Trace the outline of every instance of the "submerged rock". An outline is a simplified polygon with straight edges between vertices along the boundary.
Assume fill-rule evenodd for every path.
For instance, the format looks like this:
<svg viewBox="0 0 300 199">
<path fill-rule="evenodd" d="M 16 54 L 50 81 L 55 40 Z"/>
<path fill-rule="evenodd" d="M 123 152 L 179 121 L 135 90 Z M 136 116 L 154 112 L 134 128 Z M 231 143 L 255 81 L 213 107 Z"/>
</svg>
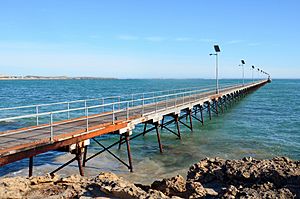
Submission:
<svg viewBox="0 0 300 199">
<path fill-rule="evenodd" d="M 56 175 L 52 176 L 49 175 L 29 178 L 17 177 L 0 179 L 0 198 L 80 198 L 84 199 L 91 198 L 130 198 L 128 199 L 146 198 L 238 198 L 300 198 L 300 162 L 291 160 L 284 157 L 277 157 L 270 160 L 256 160 L 252 158 L 244 158 L 240 160 L 226 160 L 218 158 L 206 158 L 191 166 L 188 172 L 186 180 L 180 175 L 159 181 L 156 181 L 149 185 L 134 184 L 124 180 L 113 173 L 107 172 L 100 173 L 97 177 L 91 178 L 82 177 L 78 175 L 74 175 L 62 178 Z"/>
</svg>

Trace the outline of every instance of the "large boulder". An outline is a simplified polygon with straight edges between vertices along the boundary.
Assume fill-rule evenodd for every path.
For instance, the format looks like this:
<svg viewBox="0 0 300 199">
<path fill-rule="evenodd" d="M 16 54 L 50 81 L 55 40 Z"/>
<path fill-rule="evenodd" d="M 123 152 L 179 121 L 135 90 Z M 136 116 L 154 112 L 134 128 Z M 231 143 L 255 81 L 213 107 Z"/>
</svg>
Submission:
<svg viewBox="0 0 300 199">
<path fill-rule="evenodd" d="M 201 183 L 205 190 L 208 188 L 218 193 L 218 197 L 231 198 L 287 198 L 300 197 L 300 161 L 293 161 L 285 157 L 277 157 L 270 160 L 257 160 L 249 157 L 238 160 L 225 160 L 218 158 L 206 158 L 191 166 L 188 172 L 187 179 L 187 183 L 191 183 L 196 182 Z M 204 196 L 209 196 L 208 191 Z"/>
<path fill-rule="evenodd" d="M 12 178 L 4 178 L 0 179 L 0 198 L 22 198 L 30 189 L 30 182 L 28 179 L 20 177 L 14 177 Z"/>
<path fill-rule="evenodd" d="M 156 181 L 151 184 L 151 188 L 162 192 L 168 196 L 184 196 L 186 191 L 186 184 L 185 179 L 180 175 L 178 175 L 169 179 L 164 179 L 161 181 Z"/>
<path fill-rule="evenodd" d="M 118 177 L 114 174 L 109 172 L 110 173 L 106 173 L 102 172 L 96 177 L 94 182 L 96 186 L 97 187 L 103 192 L 111 196 L 117 197 L 120 198 L 137 199 L 142 198 L 169 198 L 161 192 L 156 190 L 151 190 L 151 189 L 147 192 L 133 184 Z"/>
</svg>

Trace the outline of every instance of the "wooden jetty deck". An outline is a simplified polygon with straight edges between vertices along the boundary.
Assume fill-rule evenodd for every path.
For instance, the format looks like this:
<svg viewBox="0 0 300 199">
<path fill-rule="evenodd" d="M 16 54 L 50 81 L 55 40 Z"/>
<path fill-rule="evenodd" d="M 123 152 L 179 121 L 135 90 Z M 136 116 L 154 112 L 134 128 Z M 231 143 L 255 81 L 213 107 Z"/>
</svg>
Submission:
<svg viewBox="0 0 300 199">
<path fill-rule="evenodd" d="M 159 94 L 156 93 L 149 97 L 144 95 L 136 99 L 132 98 L 123 100 L 118 96 L 116 101 L 88 106 L 85 100 L 85 107 L 70 108 L 70 102 L 67 103 L 67 109 L 44 112 L 38 111 L 33 114 L 19 115 L 0 119 L 0 121 L 32 119 L 36 120 L 36 125 L 23 127 L 23 128 L 0 132 L 0 166 L 8 164 L 25 158 L 29 158 L 29 175 L 32 176 L 33 160 L 34 156 L 53 150 L 62 150 L 69 151 L 75 154 L 74 158 L 51 173 L 53 173 L 76 160 L 78 161 L 79 170 L 81 175 L 85 174 L 82 167 L 90 160 L 103 152 L 108 152 L 132 171 L 133 168 L 131 159 L 130 144 L 130 140 L 156 129 L 160 153 L 163 152 L 160 137 L 159 129 L 164 128 L 174 134 L 179 138 L 181 138 L 179 123 L 193 131 L 192 118 L 204 124 L 203 111 L 207 111 L 211 120 L 212 111 L 217 115 L 235 100 L 249 92 L 262 86 L 268 82 L 266 79 L 255 82 L 242 85 L 231 85 L 221 88 L 217 95 L 214 88 L 207 88 L 182 90 Z M 109 146 L 104 146 L 94 138 L 108 133 L 118 133 L 121 139 Z M 126 143 L 128 155 L 128 163 L 122 160 L 108 149 L 118 145 L 120 149 L 123 143 Z M 101 146 L 104 149 L 87 158 L 87 153 L 88 145 L 91 139 Z M 144 131 L 137 134 L 131 132 L 137 124 L 144 124 Z M 70 117 L 70 113 L 83 110 L 85 116 Z M 67 115 L 67 119 L 55 120 L 56 116 L 63 114 Z M 177 129 L 173 130 L 166 126 L 172 123 L 176 123 Z M 2 109 L 17 111 L 22 107 Z M 189 118 L 189 123 L 185 123 L 180 120 L 183 118 Z M 171 120 L 166 121 L 166 117 L 171 117 Z M 42 117 L 48 117 L 43 122 Z M 44 105 L 38 105 L 35 107 L 40 107 Z"/>
</svg>

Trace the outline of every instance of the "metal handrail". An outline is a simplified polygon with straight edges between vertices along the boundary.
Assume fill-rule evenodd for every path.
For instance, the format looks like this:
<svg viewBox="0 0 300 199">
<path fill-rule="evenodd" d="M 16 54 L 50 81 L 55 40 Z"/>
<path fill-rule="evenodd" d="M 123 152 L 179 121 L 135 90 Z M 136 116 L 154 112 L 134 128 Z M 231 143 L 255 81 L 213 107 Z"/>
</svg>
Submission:
<svg viewBox="0 0 300 199">
<path fill-rule="evenodd" d="M 130 102 L 146 101 L 147 100 L 163 98 L 173 96 L 178 96 L 178 95 L 191 93 L 203 91 L 208 90 L 215 87 L 207 87 L 209 88 L 201 89 L 202 90 L 189 91 L 177 93 L 165 95 L 157 96 L 146 98 L 134 100 L 130 100 L 118 102 L 112 102 L 110 103 L 97 105 L 84 107 L 77 108 L 67 109 L 62 110 L 45 112 L 41 113 L 37 113 L 19 116 L 11 117 L 4 118 L 0 119 L 0 122 L 3 121 L 19 119 L 36 117 L 39 116 L 43 116 L 52 114 L 56 114 L 69 112 L 81 110 L 96 108 L 100 108 L 102 107 L 115 105 L 122 104 Z M 236 85 L 232 85 L 229 87 L 225 87 L 226 89 L 229 88 L 234 88 L 235 86 Z"/>
<path fill-rule="evenodd" d="M 56 105 L 70 104 L 82 102 L 86 102 L 93 101 L 109 99 L 119 98 L 133 96 L 140 95 L 144 95 L 156 93 L 171 92 L 180 90 L 184 90 L 189 89 L 189 90 L 194 89 L 204 88 L 204 86 L 200 86 L 202 87 L 194 87 L 175 89 L 158 91 L 154 91 L 141 93 L 127 94 L 116 96 L 110 96 L 106 97 L 98 98 L 85 99 L 68 101 L 58 102 L 49 103 L 45 104 L 41 104 L 29 105 L 12 107 L 8 107 L 0 108 L 0 111 L 7 110 L 22 109 L 29 108 L 42 107 Z M 225 84 L 223 85 L 229 85 L 229 83 Z"/>
<path fill-rule="evenodd" d="M 182 92 L 173 94 L 165 95 L 158 96 L 141 99 L 131 100 L 124 101 L 118 102 L 112 102 L 110 103 L 97 105 L 84 107 L 77 108 L 67 109 L 62 110 L 45 112 L 41 113 L 37 113 L 25 115 L 12 117 L 4 118 L 0 119 L 0 123 L 2 121 L 18 119 L 28 118 L 40 116 L 50 115 L 51 113 L 54 114 L 69 112 L 75 111 L 88 109 L 95 108 L 99 108 L 107 106 L 113 106 L 111 105 L 121 104 L 129 102 L 139 102 L 137 101 L 156 99 L 162 98 L 170 96 L 175 96 L 180 94 L 184 94 L 188 93 L 195 92 L 195 91 L 189 91 L 185 92 Z M 204 89 L 199 90 L 195 90 L 197 91 L 202 91 L 210 89 L 212 87 Z"/>
</svg>

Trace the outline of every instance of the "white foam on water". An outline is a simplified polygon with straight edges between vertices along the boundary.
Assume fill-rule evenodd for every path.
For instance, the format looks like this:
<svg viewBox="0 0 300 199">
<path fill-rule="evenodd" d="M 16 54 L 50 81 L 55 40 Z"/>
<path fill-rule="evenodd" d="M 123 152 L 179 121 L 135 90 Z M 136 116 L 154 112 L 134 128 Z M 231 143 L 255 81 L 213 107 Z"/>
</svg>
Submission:
<svg viewBox="0 0 300 199">
<path fill-rule="evenodd" d="M 0 121 L 0 124 L 8 124 L 15 123 L 18 121 L 14 120 L 6 119 L 8 120 Z"/>
</svg>

